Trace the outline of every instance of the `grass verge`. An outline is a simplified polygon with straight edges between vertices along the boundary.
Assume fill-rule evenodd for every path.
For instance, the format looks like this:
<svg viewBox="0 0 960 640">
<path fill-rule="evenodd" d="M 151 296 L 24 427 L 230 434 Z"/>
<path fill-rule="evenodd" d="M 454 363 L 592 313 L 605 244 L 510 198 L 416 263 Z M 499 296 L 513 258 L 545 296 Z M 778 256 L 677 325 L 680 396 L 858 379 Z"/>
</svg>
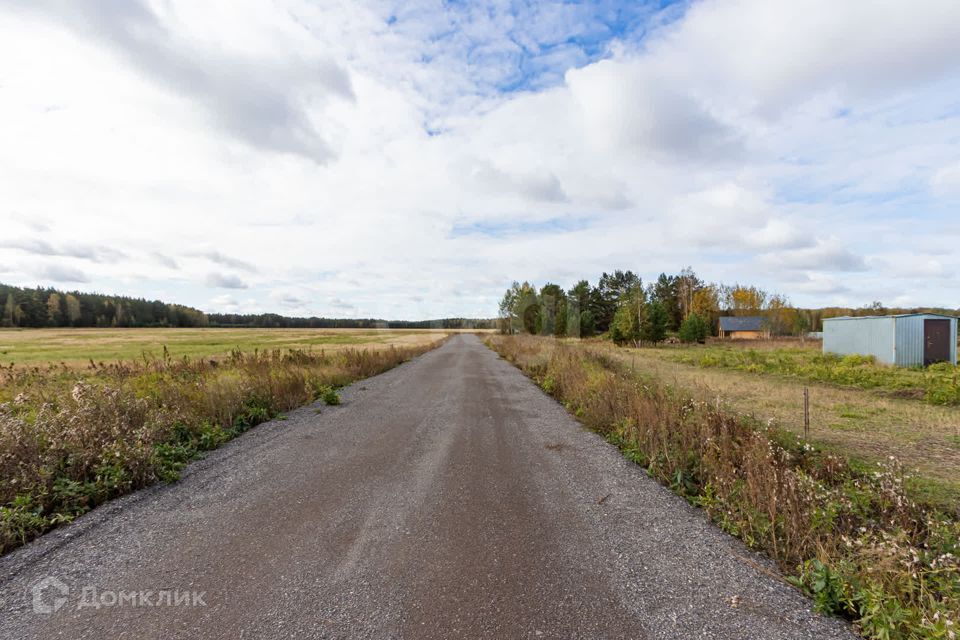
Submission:
<svg viewBox="0 0 960 640">
<path fill-rule="evenodd" d="M 710 345 L 703 347 L 658 349 L 657 354 L 665 359 L 706 368 L 724 368 L 754 373 L 773 374 L 811 381 L 878 391 L 895 397 L 919 399 L 935 405 L 960 405 L 960 367 L 943 362 L 924 368 L 901 368 L 878 364 L 872 356 L 825 354 L 810 348 L 787 347 L 772 349 L 745 348 L 739 345 Z"/>
<path fill-rule="evenodd" d="M 791 582 L 811 596 L 818 611 L 848 617 L 865 637 L 886 639 L 955 638 L 960 599 L 960 522 L 928 506 L 909 499 L 904 488 L 904 476 L 898 462 L 891 458 L 883 466 L 864 469 L 850 463 L 846 458 L 817 450 L 790 433 L 762 425 L 726 411 L 722 405 L 698 401 L 682 390 L 659 383 L 655 378 L 632 375 L 622 362 L 598 350 L 535 337 L 489 336 L 488 344 L 534 379 L 546 391 L 558 399 L 587 426 L 606 437 L 654 477 L 706 511 L 716 524 L 774 559 Z"/>
<path fill-rule="evenodd" d="M 640 374 L 657 379 L 660 383 L 683 388 L 699 399 L 715 402 L 719 398 L 728 410 L 769 422 L 800 435 L 804 434 L 804 389 L 809 388 L 810 426 L 808 439 L 822 449 L 874 466 L 894 455 L 909 473 L 907 483 L 908 494 L 917 499 L 935 503 L 945 511 L 960 517 L 960 407 L 929 404 L 921 400 L 890 396 L 854 387 L 812 383 L 791 376 L 755 374 L 728 368 L 702 368 L 669 360 L 662 355 L 671 348 L 619 348 L 604 342 L 591 342 L 591 348 L 603 348 L 610 357 L 618 359 Z"/>
<path fill-rule="evenodd" d="M 0 553 L 4 553 L 61 524 L 67 523 L 101 503 L 157 481 L 176 481 L 182 468 L 190 461 L 283 412 L 320 399 L 329 404 L 339 404 L 338 386 L 380 373 L 437 346 L 441 341 L 428 344 L 367 350 L 345 349 L 328 352 L 286 350 L 246 353 L 237 350 L 221 361 L 164 358 L 93 366 L 83 372 L 58 367 L 0 370 L 0 388 L 14 400 L 0 404 Z"/>
</svg>

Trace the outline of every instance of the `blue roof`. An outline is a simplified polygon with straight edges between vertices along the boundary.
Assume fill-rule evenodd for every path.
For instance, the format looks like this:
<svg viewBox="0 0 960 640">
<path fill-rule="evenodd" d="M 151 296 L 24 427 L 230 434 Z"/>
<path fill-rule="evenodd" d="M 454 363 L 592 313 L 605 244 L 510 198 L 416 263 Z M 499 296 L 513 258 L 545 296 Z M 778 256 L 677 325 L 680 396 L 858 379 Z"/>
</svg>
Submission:
<svg viewBox="0 0 960 640">
<path fill-rule="evenodd" d="M 719 318 L 720 325 L 720 329 L 724 331 L 762 331 L 764 318 L 760 316 L 725 316 Z"/>
</svg>

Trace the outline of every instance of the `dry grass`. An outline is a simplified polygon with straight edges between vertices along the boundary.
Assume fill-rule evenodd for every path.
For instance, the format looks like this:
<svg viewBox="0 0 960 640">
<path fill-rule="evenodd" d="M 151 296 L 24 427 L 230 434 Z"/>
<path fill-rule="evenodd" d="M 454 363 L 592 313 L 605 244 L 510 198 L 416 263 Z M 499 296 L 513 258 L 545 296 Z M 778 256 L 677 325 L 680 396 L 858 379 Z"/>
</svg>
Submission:
<svg viewBox="0 0 960 640">
<path fill-rule="evenodd" d="M 674 350 L 662 349 L 618 349 L 597 344 L 595 348 L 607 348 L 611 356 L 634 368 L 639 374 L 651 376 L 663 382 L 690 390 L 701 400 L 720 401 L 737 413 L 749 415 L 765 423 L 770 422 L 797 434 L 803 434 L 803 387 L 810 388 L 811 441 L 851 459 L 874 463 L 896 456 L 914 477 L 909 485 L 918 497 L 953 510 L 960 510 L 960 407 L 931 405 L 918 400 L 902 399 L 863 390 L 806 382 L 780 376 L 748 373 L 730 369 L 704 368 L 678 362 L 664 354 Z"/>
<path fill-rule="evenodd" d="M 775 376 L 842 387 L 869 390 L 878 395 L 922 400 L 930 404 L 960 406 L 960 368 L 946 363 L 938 363 L 925 368 L 915 367 L 896 367 L 878 363 L 872 356 L 827 354 L 821 353 L 818 342 L 778 339 L 779 340 L 741 341 L 712 340 L 708 345 L 684 345 L 662 346 L 648 351 L 665 359 L 706 368 L 728 369 L 767 376 Z"/>
<path fill-rule="evenodd" d="M 954 638 L 960 601 L 960 523 L 910 499 L 904 490 L 902 469 L 895 460 L 865 472 L 843 457 L 820 451 L 778 428 L 758 424 L 719 403 L 702 401 L 682 388 L 665 384 L 654 375 L 640 376 L 609 350 L 533 337 L 491 336 L 487 342 L 530 375 L 589 427 L 605 436 L 653 476 L 705 510 L 723 528 L 770 555 L 799 587 L 810 593 L 821 611 L 846 615 L 869 638 Z"/>
<path fill-rule="evenodd" d="M 69 521 L 102 502 L 158 480 L 175 481 L 181 468 L 190 460 L 282 412 L 321 399 L 330 405 L 340 402 L 335 389 L 354 380 L 378 374 L 438 345 L 443 338 L 434 334 L 432 343 L 359 349 L 238 351 L 222 359 L 143 359 L 76 370 L 58 366 L 0 369 L 0 389 L 13 400 L 0 403 L 0 554 L 60 524 Z"/>
<path fill-rule="evenodd" d="M 458 331 L 453 330 L 327 329 L 250 329 L 216 328 L 187 329 L 173 328 L 138 329 L 93 329 L 0 329 L 0 365 L 15 366 L 62 363 L 72 367 L 87 365 L 90 360 L 107 363 L 122 360 L 137 360 L 144 356 L 158 358 L 164 355 L 164 347 L 173 358 L 187 357 L 191 358 L 225 356 L 236 348 L 248 353 L 254 350 L 289 349 L 340 349 L 354 347 L 418 346 Z"/>
</svg>

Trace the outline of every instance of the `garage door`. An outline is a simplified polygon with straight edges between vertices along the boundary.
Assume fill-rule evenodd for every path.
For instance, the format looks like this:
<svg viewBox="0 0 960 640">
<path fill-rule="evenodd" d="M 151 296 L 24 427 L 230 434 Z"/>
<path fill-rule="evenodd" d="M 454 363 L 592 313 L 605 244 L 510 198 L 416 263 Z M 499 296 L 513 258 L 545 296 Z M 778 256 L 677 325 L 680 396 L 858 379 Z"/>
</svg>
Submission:
<svg viewBox="0 0 960 640">
<path fill-rule="evenodd" d="M 924 354 L 924 365 L 950 360 L 950 321 L 946 319 L 924 319 L 924 326 L 925 343 Z"/>
</svg>

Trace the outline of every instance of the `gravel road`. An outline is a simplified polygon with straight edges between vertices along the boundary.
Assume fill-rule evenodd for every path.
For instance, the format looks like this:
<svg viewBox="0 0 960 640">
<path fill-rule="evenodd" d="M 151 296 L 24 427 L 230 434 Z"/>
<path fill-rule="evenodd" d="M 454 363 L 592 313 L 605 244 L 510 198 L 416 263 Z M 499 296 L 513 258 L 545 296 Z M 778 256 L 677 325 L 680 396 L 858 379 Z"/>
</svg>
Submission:
<svg viewBox="0 0 960 640">
<path fill-rule="evenodd" d="M 780 580 L 770 564 L 707 522 L 703 514 L 657 484 L 596 435 L 584 430 L 555 402 L 472 335 L 464 335 L 403 366 L 345 389 L 341 407 L 305 407 L 257 428 L 190 466 L 180 483 L 148 489 L 108 504 L 0 560 L 0 638 L 136 639 L 407 638 L 853 638 L 845 624 L 810 613 L 810 602 Z"/>
</svg>

